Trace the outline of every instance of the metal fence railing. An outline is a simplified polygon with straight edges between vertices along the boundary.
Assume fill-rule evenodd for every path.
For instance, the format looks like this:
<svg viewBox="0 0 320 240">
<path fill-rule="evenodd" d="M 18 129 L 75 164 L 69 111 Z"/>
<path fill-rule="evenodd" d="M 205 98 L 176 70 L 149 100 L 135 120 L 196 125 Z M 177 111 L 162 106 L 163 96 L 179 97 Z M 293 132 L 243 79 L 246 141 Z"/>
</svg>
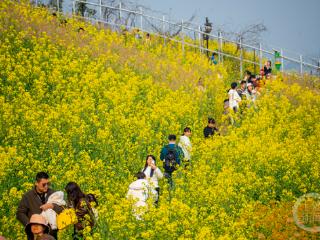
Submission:
<svg viewBox="0 0 320 240">
<path fill-rule="evenodd" d="M 257 46 L 253 46 L 245 43 L 240 40 L 238 41 L 224 37 L 222 32 L 215 33 L 206 33 L 201 25 L 196 26 L 193 24 L 182 20 L 179 22 L 168 21 L 163 14 L 162 18 L 145 13 L 141 7 L 133 10 L 125 8 L 121 2 L 114 6 L 103 4 L 102 0 L 94 0 L 97 2 L 88 2 L 84 0 L 73 0 L 72 5 L 72 14 L 75 15 L 78 3 L 84 5 L 86 10 L 82 12 L 83 18 L 89 21 L 104 23 L 116 29 L 123 27 L 129 30 L 133 28 L 138 29 L 143 32 L 148 32 L 163 38 L 164 45 L 168 39 L 169 40 L 179 43 L 184 51 L 186 45 L 198 49 L 200 54 L 207 53 L 215 53 L 218 57 L 218 62 L 223 62 L 223 58 L 230 58 L 239 61 L 240 71 L 242 77 L 244 63 L 252 64 L 260 67 L 260 70 L 263 66 L 263 61 L 266 59 L 277 61 L 278 67 L 281 72 L 288 71 L 296 71 L 302 74 L 306 73 L 311 74 L 320 74 L 320 58 L 315 64 L 306 61 L 308 60 L 300 53 L 297 58 L 286 56 L 283 49 L 265 49 L 261 43 Z M 223 48 L 224 43 L 231 43 L 237 46 L 239 50 L 239 54 L 226 53 Z M 209 47 L 204 46 L 203 41 L 204 37 L 217 42 L 217 48 L 213 49 Z M 257 55 L 257 60 L 245 59 L 243 52 L 244 50 L 254 52 L 254 55 Z M 62 10 L 59 7 L 59 0 L 56 0 L 57 9 Z M 36 0 L 35 4 L 38 4 L 40 0 Z M 68 10 L 64 10 L 63 13 L 68 13 Z M 187 38 L 193 41 L 186 41 Z M 174 37 L 174 35 L 179 37 Z"/>
</svg>

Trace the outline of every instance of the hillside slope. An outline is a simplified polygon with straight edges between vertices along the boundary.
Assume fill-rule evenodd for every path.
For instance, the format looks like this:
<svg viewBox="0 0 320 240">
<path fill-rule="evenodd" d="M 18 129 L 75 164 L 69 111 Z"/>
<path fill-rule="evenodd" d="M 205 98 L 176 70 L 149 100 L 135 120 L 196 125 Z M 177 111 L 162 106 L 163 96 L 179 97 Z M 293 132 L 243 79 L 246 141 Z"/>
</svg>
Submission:
<svg viewBox="0 0 320 240">
<path fill-rule="evenodd" d="M 27 5 L 6 0 L 0 3 L 0 109 L 1 113 L 0 152 L 2 163 L 0 167 L 0 234 L 12 239 L 24 239 L 23 227 L 15 218 L 16 207 L 23 193 L 33 186 L 35 173 L 42 170 L 48 171 L 54 188 L 63 190 L 68 181 L 76 181 L 85 192 L 97 194 L 99 201 L 99 225 L 94 231 L 93 239 L 293 239 L 307 239 L 315 236 L 296 227 L 291 216 L 293 202 L 303 194 L 309 192 L 320 192 L 319 179 L 320 96 L 314 92 L 295 84 L 287 85 L 279 79 L 267 83 L 256 105 L 244 109 L 241 115 L 233 116 L 236 122 L 233 126 L 228 126 L 226 117 L 222 113 L 224 100 L 229 83 L 227 66 L 210 66 L 205 58 L 191 50 L 182 53 L 181 49 L 173 44 L 162 46 L 156 38 L 150 47 L 130 36 L 126 38 L 108 30 L 98 28 L 74 19 L 68 19 L 67 25 L 63 26 L 45 9 L 34 9 Z M 193 148 L 192 167 L 188 170 L 180 169 L 174 173 L 175 188 L 170 192 L 166 180 L 160 181 L 161 193 L 160 202 L 157 208 L 150 204 L 149 210 L 144 216 L 144 221 L 137 221 L 132 214 L 131 204 L 125 197 L 129 184 L 134 180 L 134 174 L 142 169 L 147 154 L 153 154 L 159 158 L 159 152 L 170 132 L 179 135 L 186 126 L 191 127 Z M 224 132 L 219 136 L 204 141 L 202 134 L 208 116 L 214 116 Z M 60 239 L 71 239 L 71 228 L 60 232 Z M 85 27 L 85 33 L 78 33 L 79 26 Z"/>
</svg>

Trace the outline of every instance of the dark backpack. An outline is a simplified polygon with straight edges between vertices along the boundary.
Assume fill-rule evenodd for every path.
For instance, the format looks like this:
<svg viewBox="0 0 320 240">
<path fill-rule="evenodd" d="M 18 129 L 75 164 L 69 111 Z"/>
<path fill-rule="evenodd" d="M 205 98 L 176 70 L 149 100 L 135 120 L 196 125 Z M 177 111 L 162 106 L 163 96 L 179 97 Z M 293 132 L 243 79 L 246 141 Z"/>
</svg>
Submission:
<svg viewBox="0 0 320 240">
<path fill-rule="evenodd" d="M 174 149 L 170 148 L 167 145 L 166 150 L 167 148 L 167 153 L 165 157 L 164 165 L 164 169 L 169 172 L 174 172 L 172 171 L 176 170 L 176 151 L 174 147 Z"/>
</svg>

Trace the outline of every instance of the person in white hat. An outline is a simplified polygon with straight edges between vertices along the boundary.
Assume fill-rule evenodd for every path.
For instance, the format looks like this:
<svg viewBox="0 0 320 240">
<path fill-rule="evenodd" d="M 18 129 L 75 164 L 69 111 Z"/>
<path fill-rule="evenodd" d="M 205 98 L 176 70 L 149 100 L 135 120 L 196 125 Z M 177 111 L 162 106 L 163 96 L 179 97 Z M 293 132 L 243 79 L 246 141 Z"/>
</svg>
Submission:
<svg viewBox="0 0 320 240">
<path fill-rule="evenodd" d="M 255 92 L 254 87 L 252 83 L 248 83 L 247 85 L 247 89 L 245 93 L 247 99 L 253 102 L 255 101 L 257 96 L 256 95 L 256 90 Z"/>
<path fill-rule="evenodd" d="M 25 232 L 27 233 L 28 239 L 33 240 L 35 240 L 38 239 L 36 238 L 45 234 L 48 234 L 50 229 L 48 223 L 44 217 L 42 215 L 38 214 L 33 214 L 30 219 L 29 223 L 27 224 L 25 228 Z"/>
</svg>

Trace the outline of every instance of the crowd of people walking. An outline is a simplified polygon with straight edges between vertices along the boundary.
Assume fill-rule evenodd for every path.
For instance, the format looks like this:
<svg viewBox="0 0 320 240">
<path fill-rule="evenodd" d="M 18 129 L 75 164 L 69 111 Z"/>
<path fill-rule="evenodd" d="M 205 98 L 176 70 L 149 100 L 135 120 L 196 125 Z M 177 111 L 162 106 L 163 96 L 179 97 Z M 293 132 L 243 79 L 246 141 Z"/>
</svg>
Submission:
<svg viewBox="0 0 320 240">
<path fill-rule="evenodd" d="M 83 239 L 83 230 L 88 226 L 91 230 L 96 226 L 98 215 L 96 208 L 98 202 L 94 194 L 85 194 L 76 182 L 69 182 L 65 187 L 64 191 L 56 191 L 50 187 L 51 182 L 48 173 L 44 172 L 38 172 L 35 177 L 34 187 L 31 190 L 24 194 L 17 208 L 16 217 L 24 227 L 26 235 L 28 240 L 58 240 L 59 222 L 59 216 L 66 210 L 73 209 L 76 219 L 68 224 L 73 226 L 73 240 Z M 168 135 L 168 143 L 163 146 L 159 154 L 159 159 L 163 166 L 163 173 L 157 163 L 157 157 L 153 155 L 147 155 L 144 164 L 141 169 L 136 175 L 136 180 L 131 183 L 128 187 L 127 198 L 133 200 L 133 214 L 137 220 L 143 220 L 143 216 L 148 206 L 147 202 L 150 197 L 152 201 L 157 207 L 161 195 L 161 191 L 159 181 L 165 177 L 171 190 L 174 186 L 173 173 L 181 166 L 187 170 L 192 163 L 192 144 L 190 139 L 192 132 L 191 127 L 185 127 L 177 143 L 177 136 L 173 134 Z M 271 61 L 267 61 L 264 66 L 260 71 L 260 75 L 257 76 L 247 71 L 244 79 L 238 82 L 231 83 L 228 93 L 228 98 L 224 101 L 225 111 L 229 111 L 238 112 L 240 102 L 246 100 L 253 104 L 260 95 L 260 91 L 264 81 L 270 79 L 272 72 Z M 209 138 L 219 133 L 216 122 L 214 118 L 209 117 L 207 125 L 203 130 L 204 138 Z M 151 35 L 140 31 L 138 28 L 133 31 L 136 40 L 144 39 L 146 45 L 151 45 Z M 214 52 L 210 59 L 210 63 L 215 65 L 218 63 L 216 59 L 216 55 Z M 60 26 L 65 27 L 67 23 L 66 19 L 59 21 Z M 80 35 L 85 34 L 85 29 L 81 27 L 77 30 Z M 53 19 L 57 22 L 57 14 L 53 13 Z M 126 35 L 128 31 L 124 30 L 122 34 Z M 0 235 L 0 240 L 4 238 Z"/>
<path fill-rule="evenodd" d="M 250 107 L 252 103 L 254 103 L 261 93 L 261 89 L 266 80 L 270 80 L 272 71 L 271 65 L 271 61 L 267 61 L 264 66 L 261 70 L 259 75 L 255 75 L 250 72 L 247 69 L 246 73 L 245 78 L 238 83 L 236 82 L 231 83 L 230 89 L 228 91 L 228 99 L 224 100 L 228 107 L 225 109 L 232 109 L 235 113 L 239 111 L 239 105 L 241 101 L 246 100 L 248 101 L 248 107 Z"/>
<path fill-rule="evenodd" d="M 25 230 L 28 240 L 47 240 L 58 239 L 59 221 L 59 216 L 67 209 L 73 209 L 76 218 L 63 226 L 74 224 L 73 240 L 83 239 L 83 230 L 88 226 L 93 229 L 98 218 L 96 207 L 99 203 L 93 194 L 85 194 L 76 182 L 69 182 L 64 189 L 67 197 L 64 201 L 64 191 L 54 191 L 50 186 L 49 175 L 45 172 L 40 172 L 36 174 L 34 188 L 24 194 L 19 204 L 16 215 L 17 219 L 25 226 Z M 161 192 L 159 185 L 159 179 L 166 178 L 170 189 L 174 188 L 173 173 L 180 166 L 187 170 L 191 164 L 192 156 L 192 144 L 190 138 L 192 134 L 191 128 L 185 127 L 177 144 L 177 136 L 173 134 L 168 135 L 168 143 L 162 147 L 159 158 L 163 165 L 163 173 L 157 164 L 157 158 L 153 155 L 148 155 L 141 170 L 136 175 L 137 179 L 129 185 L 126 197 L 133 201 L 133 214 L 137 220 L 141 220 L 148 207 L 147 201 L 151 198 L 156 207 L 158 205 Z M 269 60 L 262 70 L 260 76 L 254 76 L 248 70 L 244 79 L 239 82 L 239 87 L 237 82 L 233 82 L 228 93 L 228 98 L 224 101 L 225 111 L 232 111 L 236 114 L 239 110 L 239 103 L 245 99 L 251 102 L 255 102 L 260 93 L 261 83 L 262 78 L 269 79 L 271 75 L 271 63 Z M 203 130 L 204 138 L 209 138 L 219 133 L 215 119 L 209 117 L 207 126 Z"/>
<path fill-rule="evenodd" d="M 67 201 L 64 200 L 64 193 L 61 191 L 55 191 L 50 188 L 49 174 L 40 171 L 36 176 L 34 188 L 24 195 L 19 204 L 16 215 L 18 220 L 24 225 L 28 240 L 43 239 L 58 239 L 57 233 L 59 229 L 58 223 L 58 216 L 66 209 L 74 209 L 77 220 L 74 223 L 73 240 L 81 239 L 83 236 L 82 232 L 86 226 L 94 227 L 96 223 L 97 213 L 94 207 L 99 204 L 93 194 L 84 194 L 76 182 L 70 182 L 66 185 L 65 190 L 67 197 Z M 174 187 L 173 172 L 177 170 L 178 166 L 183 165 L 184 169 L 188 169 L 191 164 L 192 154 L 192 144 L 190 140 L 192 133 L 191 128 L 185 127 L 178 143 L 176 135 L 172 134 L 168 136 L 168 143 L 161 150 L 159 158 L 163 165 L 163 174 L 157 163 L 155 155 L 147 155 L 143 168 L 136 175 L 137 179 L 129 185 L 127 196 L 128 199 L 133 199 L 133 213 L 136 218 L 141 220 L 145 210 L 140 210 L 147 207 L 147 200 L 151 198 L 155 205 L 158 205 L 160 194 L 159 179 L 166 178 L 171 189 Z M 272 71 L 271 66 L 271 62 L 267 61 L 264 67 L 260 72 L 260 76 L 256 76 L 247 71 L 244 79 L 238 83 L 233 82 L 228 93 L 228 97 L 224 102 L 225 113 L 232 110 L 236 113 L 239 109 L 239 103 L 245 99 L 254 102 L 260 94 L 261 82 L 262 78 L 269 79 Z M 215 119 L 209 117 L 207 126 L 203 130 L 204 138 L 209 138 L 219 133 Z M 148 46 L 151 41 L 151 36 L 147 32 L 145 36 L 138 30 L 134 30 L 136 40 L 144 38 Z M 217 64 L 214 53 L 210 59 L 213 64 Z M 83 34 L 86 30 L 81 27 L 78 30 L 79 34 Z M 64 26 L 68 22 L 62 21 L 60 26 Z M 53 18 L 56 19 L 58 15 L 52 14 Z"/>
</svg>

